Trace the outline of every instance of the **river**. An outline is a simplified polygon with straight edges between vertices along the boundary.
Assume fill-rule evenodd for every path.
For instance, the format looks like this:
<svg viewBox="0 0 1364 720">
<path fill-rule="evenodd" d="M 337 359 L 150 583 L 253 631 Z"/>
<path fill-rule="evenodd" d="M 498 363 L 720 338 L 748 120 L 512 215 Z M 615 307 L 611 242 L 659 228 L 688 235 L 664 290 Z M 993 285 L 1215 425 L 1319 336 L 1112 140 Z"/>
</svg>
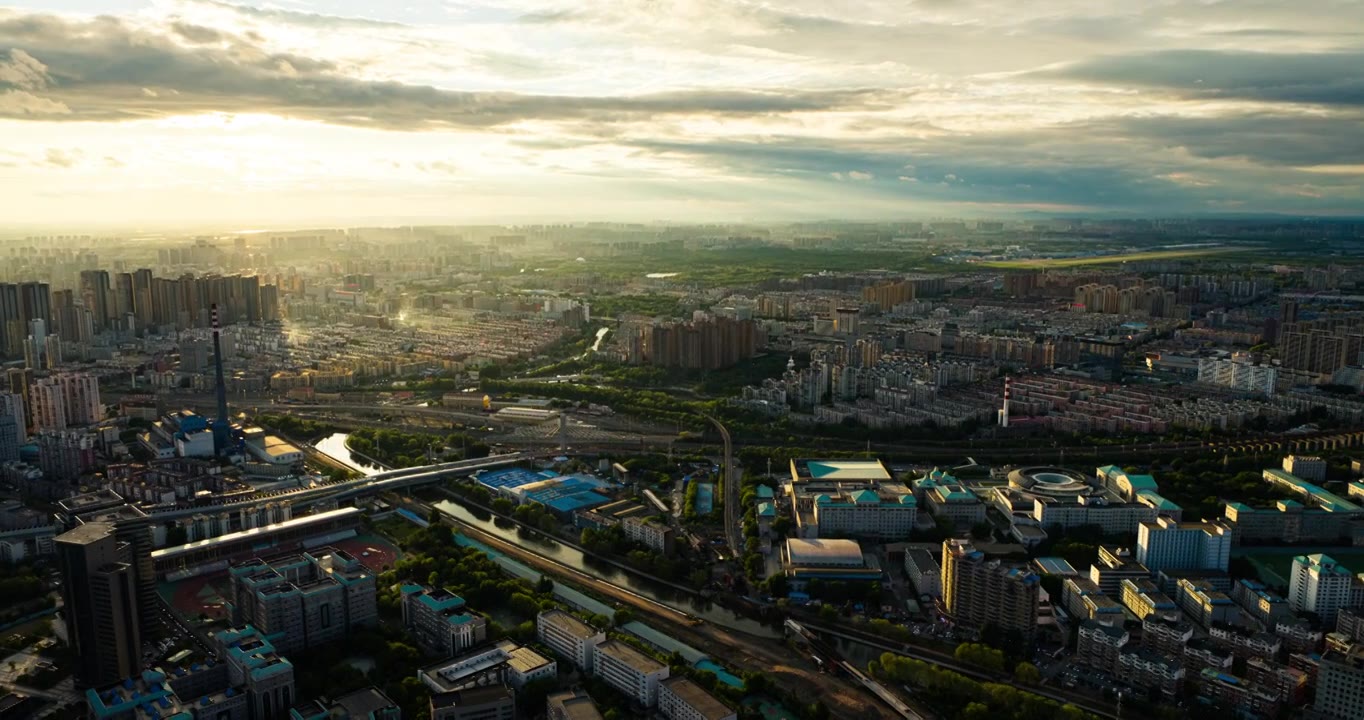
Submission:
<svg viewBox="0 0 1364 720">
<path fill-rule="evenodd" d="M 348 437 L 348 433 L 334 433 L 313 444 L 316 449 L 352 469 L 367 476 L 373 475 L 383 471 L 381 467 L 371 464 L 359 457 L 352 454 L 346 444 Z"/>
<path fill-rule="evenodd" d="M 757 636 L 773 638 L 781 637 L 781 631 L 735 613 L 725 608 L 685 594 L 621 570 L 611 565 L 586 558 L 579 550 L 564 544 L 527 536 L 517 531 L 517 526 L 507 521 L 496 521 L 489 516 L 474 512 L 458 503 L 449 500 L 436 502 L 435 507 L 476 528 L 612 584 L 623 587 L 652 600 L 724 627 L 742 631 Z"/>
<path fill-rule="evenodd" d="M 516 526 L 508 521 L 494 521 L 490 515 L 476 514 L 462 505 L 449 501 L 441 501 L 434 504 L 457 519 L 492 535 L 534 551 L 538 554 L 631 591 L 665 605 L 725 627 L 764 637 L 781 638 L 781 632 L 724 608 L 625 572 L 611 565 L 586 559 L 580 551 L 572 547 L 519 533 Z M 335 433 L 314 444 L 317 449 L 365 475 L 373 475 L 383 470 L 352 455 L 345 445 L 348 433 Z"/>
</svg>

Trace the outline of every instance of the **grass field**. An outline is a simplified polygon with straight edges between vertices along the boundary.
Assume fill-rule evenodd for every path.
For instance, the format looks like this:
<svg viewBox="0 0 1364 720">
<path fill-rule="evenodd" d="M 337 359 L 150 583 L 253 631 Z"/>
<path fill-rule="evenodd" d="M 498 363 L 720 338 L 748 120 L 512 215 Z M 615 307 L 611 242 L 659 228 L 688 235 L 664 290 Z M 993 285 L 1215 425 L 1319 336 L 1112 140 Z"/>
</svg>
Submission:
<svg viewBox="0 0 1364 720">
<path fill-rule="evenodd" d="M 1240 252 L 1239 248 L 1218 247 L 1214 248 L 1196 248 L 1154 251 L 1105 256 L 1070 258 L 1045 258 L 987 262 L 976 264 L 981 266 L 1004 269 L 1036 269 L 1059 268 L 1141 261 L 1183 259 Z"/>
<path fill-rule="evenodd" d="M 1364 572 L 1364 550 L 1344 548 L 1303 549 L 1295 551 L 1288 549 L 1278 548 L 1273 551 L 1248 552 L 1245 556 L 1255 568 L 1262 582 L 1272 586 L 1287 587 L 1291 573 L 1292 559 L 1299 554 L 1311 554 L 1315 552 L 1323 552 L 1353 572 Z"/>
</svg>

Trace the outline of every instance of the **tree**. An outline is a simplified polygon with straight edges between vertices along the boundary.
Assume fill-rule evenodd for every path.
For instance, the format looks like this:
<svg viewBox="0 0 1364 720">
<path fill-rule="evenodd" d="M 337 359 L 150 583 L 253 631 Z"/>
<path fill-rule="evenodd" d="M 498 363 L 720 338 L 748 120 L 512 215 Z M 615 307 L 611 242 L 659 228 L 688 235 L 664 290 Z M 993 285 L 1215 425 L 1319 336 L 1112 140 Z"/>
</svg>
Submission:
<svg viewBox="0 0 1364 720">
<path fill-rule="evenodd" d="M 1018 663 L 1015 667 L 1014 672 L 1014 678 L 1017 683 L 1022 685 L 1029 686 L 1038 684 L 1041 679 L 1041 674 L 1038 668 L 1030 662 L 1023 661 Z"/>
<path fill-rule="evenodd" d="M 988 521 L 983 521 L 972 525 L 970 531 L 972 538 L 979 540 L 983 540 L 987 539 L 991 536 L 993 528 Z"/>
</svg>

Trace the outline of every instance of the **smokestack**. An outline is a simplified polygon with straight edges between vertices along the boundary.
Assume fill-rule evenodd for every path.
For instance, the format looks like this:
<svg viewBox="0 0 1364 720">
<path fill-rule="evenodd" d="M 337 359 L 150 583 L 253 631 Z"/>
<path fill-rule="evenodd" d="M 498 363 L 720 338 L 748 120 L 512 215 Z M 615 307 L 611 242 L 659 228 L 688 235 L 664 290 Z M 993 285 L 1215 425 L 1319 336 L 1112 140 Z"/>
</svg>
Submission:
<svg viewBox="0 0 1364 720">
<path fill-rule="evenodd" d="M 1009 424 L 1011 389 L 1012 382 L 1011 377 L 1006 376 L 1004 386 L 1004 391 L 1002 407 L 999 412 L 998 421 L 999 427 L 1008 428 Z"/>
<path fill-rule="evenodd" d="M 212 334 L 215 359 L 215 385 L 217 408 L 217 416 L 211 426 L 215 453 L 219 455 L 225 454 L 229 444 L 230 426 L 228 414 L 222 352 L 220 339 L 221 329 L 217 303 L 211 305 Z"/>
</svg>

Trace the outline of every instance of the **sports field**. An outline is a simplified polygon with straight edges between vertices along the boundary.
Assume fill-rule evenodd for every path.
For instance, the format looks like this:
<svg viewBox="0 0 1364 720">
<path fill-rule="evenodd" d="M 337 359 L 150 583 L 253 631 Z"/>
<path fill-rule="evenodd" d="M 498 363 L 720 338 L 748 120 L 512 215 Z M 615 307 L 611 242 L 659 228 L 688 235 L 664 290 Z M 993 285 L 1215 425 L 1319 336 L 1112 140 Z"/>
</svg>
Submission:
<svg viewBox="0 0 1364 720">
<path fill-rule="evenodd" d="M 349 553 L 358 559 L 364 565 L 375 573 L 381 573 L 394 567 L 402 555 L 400 550 L 390 541 L 382 537 L 376 535 L 365 534 L 349 539 L 335 542 L 331 545 Z"/>
<path fill-rule="evenodd" d="M 987 262 L 977 263 L 981 266 L 1004 269 L 1036 269 L 1059 268 L 1141 261 L 1182 259 L 1239 252 L 1239 248 L 1218 247 L 1214 248 L 1196 248 L 1154 251 L 1114 255 L 1068 258 L 1042 258 Z"/>
<path fill-rule="evenodd" d="M 1324 553 L 1354 573 L 1364 572 L 1364 550 L 1344 548 L 1305 548 L 1296 550 L 1287 548 L 1275 548 L 1255 551 L 1246 553 L 1245 557 L 1255 568 L 1262 582 L 1272 586 L 1287 587 L 1291 576 L 1292 559 L 1296 556 L 1302 554 Z"/>
</svg>

